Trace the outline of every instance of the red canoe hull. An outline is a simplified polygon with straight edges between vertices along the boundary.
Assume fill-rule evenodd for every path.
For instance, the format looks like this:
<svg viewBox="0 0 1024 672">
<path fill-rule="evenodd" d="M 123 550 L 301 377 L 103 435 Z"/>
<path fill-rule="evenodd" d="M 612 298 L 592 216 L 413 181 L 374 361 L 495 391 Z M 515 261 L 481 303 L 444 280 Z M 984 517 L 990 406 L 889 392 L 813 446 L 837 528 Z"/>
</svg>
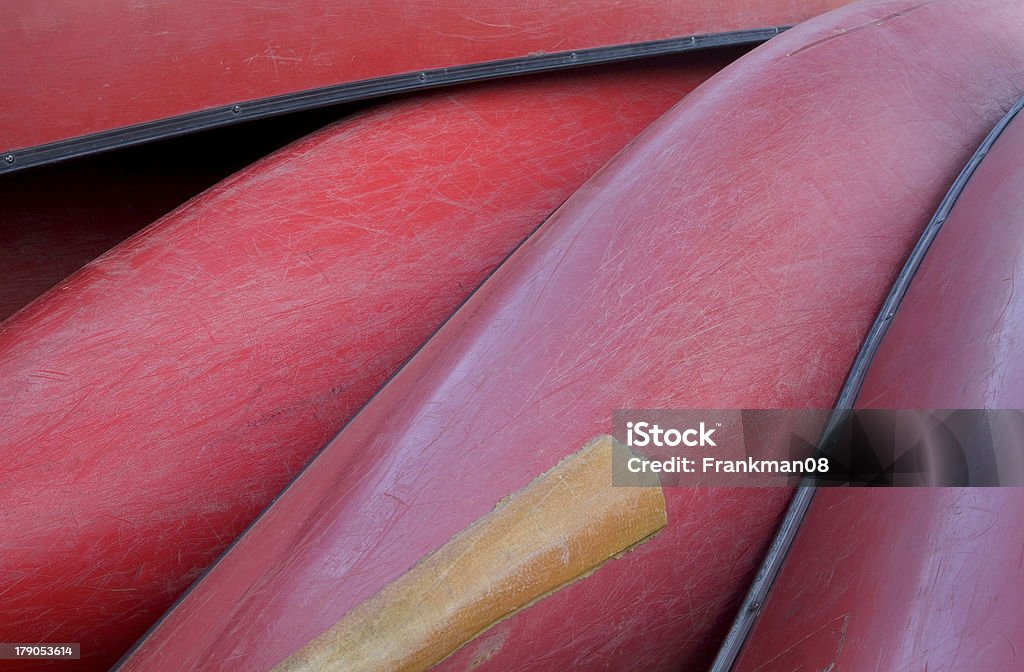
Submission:
<svg viewBox="0 0 1024 672">
<path fill-rule="evenodd" d="M 1024 638 L 1024 618 L 1019 607 L 1024 573 L 1020 560 L 1024 531 L 1019 522 L 1024 512 L 1024 493 L 1020 489 L 930 488 L 883 490 L 819 489 L 780 575 L 736 667 L 736 672 L 777 672 L 799 669 L 853 672 L 863 670 L 1018 670 L 1020 645 Z"/>
<path fill-rule="evenodd" d="M 874 357 L 856 403 L 863 408 L 978 409 L 1024 409 L 1024 360 L 1016 355 L 1024 350 L 1024 297 L 1015 290 L 1015 274 L 1024 263 L 1024 252 L 1020 245 L 1024 213 L 1024 115 L 1018 113 L 977 167 L 930 247 Z"/>
<path fill-rule="evenodd" d="M 1018 670 L 1024 642 L 1024 615 L 1021 605 L 1024 493 L 1018 488 L 928 488 L 891 491 L 819 489 L 735 670 L 741 672 L 801 669 L 860 670 Z M 873 359 L 856 403 L 859 408 L 960 409 L 1019 409 L 1024 406 L 1024 370 L 1020 360 L 1024 301 L 1014 289 L 1014 275 L 1024 262 L 1021 240 L 1024 210 L 1024 117 L 1017 113 L 973 173 L 924 257 Z M 1000 456 L 999 467 L 1020 478 L 1021 454 Z"/>
<path fill-rule="evenodd" d="M 4 272 L 0 301 L 0 322 L 91 261 L 195 195 L 270 152 L 344 115 L 344 110 L 335 110 L 327 120 L 322 113 L 293 115 L 252 125 L 229 128 L 70 161 L 0 178 L 0 199 L 4 204 L 4 215 L 0 220 L 0 267 Z"/>
<path fill-rule="evenodd" d="M 63 282 L 0 327 L 0 397 L 16 401 L 0 409 L 0 451 L 7 466 L 0 480 L 0 515 L 6 538 L 20 540 L 16 547 L 0 548 L 0 569 L 15 580 L 0 602 L 0 641 L 77 641 L 83 645 L 82 669 L 105 669 L 117 658 L 511 250 L 586 179 L 661 112 L 728 62 L 734 54 L 719 54 L 486 85 L 410 99 L 371 110 L 299 141 L 214 187 Z"/>
<path fill-rule="evenodd" d="M 252 5 L 229 0 L 174 2 L 119 0 L 98 3 L 63 0 L 44 4 L 6 3 L 0 9 L 0 55 L 5 81 L 5 103 L 0 109 L 0 150 L 12 152 L 13 164 L 0 161 L 0 171 L 26 164 L 21 149 L 223 107 L 222 115 L 200 121 L 222 123 L 252 116 L 249 106 L 234 112 L 232 104 L 411 73 L 413 86 L 419 85 L 416 72 L 433 69 L 432 78 L 445 79 L 445 68 L 522 58 L 516 69 L 524 71 L 541 55 L 685 36 L 791 25 L 843 3 L 839 0 L 695 0 L 672 2 L 653 0 L 509 3 L 499 0 L 448 3 L 299 1 L 269 0 Z"/>
<path fill-rule="evenodd" d="M 902 14 L 898 3 L 875 2 L 848 8 L 796 28 L 743 58 L 664 116 L 577 194 L 511 257 L 317 458 L 128 659 L 123 669 L 229 669 L 244 657 L 246 669 L 268 670 L 554 464 L 609 428 L 613 408 L 830 407 L 862 339 L 906 254 L 960 166 L 1024 84 L 1024 13 L 1007 20 L 1007 7 L 966 2 L 933 3 Z M 669 526 L 636 549 L 517 613 L 455 651 L 438 670 L 701 669 L 708 664 L 789 497 L 787 490 L 665 489 Z M 916 80 L 890 74 L 938 69 L 944 77 Z M 985 79 L 1005 82 L 995 98 Z"/>
</svg>

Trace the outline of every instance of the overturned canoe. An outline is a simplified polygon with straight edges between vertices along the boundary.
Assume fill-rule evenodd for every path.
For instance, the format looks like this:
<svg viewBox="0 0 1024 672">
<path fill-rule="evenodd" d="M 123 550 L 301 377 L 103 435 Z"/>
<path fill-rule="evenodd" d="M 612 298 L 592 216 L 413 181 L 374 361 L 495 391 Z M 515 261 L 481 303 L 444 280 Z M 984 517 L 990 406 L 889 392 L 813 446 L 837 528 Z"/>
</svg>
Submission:
<svg viewBox="0 0 1024 672">
<path fill-rule="evenodd" d="M 76 0 L 61 0 L 45 4 L 5 3 L 0 9 L 0 62 L 4 63 L 5 102 L 0 111 L 0 172 L 181 133 L 313 107 L 434 86 L 682 51 L 707 46 L 765 40 L 777 32 L 774 28 L 791 25 L 842 4 L 845 0 L 687 0 L 680 2 L 649 0 L 509 3 L 498 0 L 425 5 L 418 2 L 338 2 L 330 0 L 270 1 L 244 5 L 230 0 L 166 2 L 151 0 L 118 0 L 84 5 Z"/>
<path fill-rule="evenodd" d="M 801 526 L 797 539 L 736 667 L 736 672 L 768 672 L 797 669 L 845 671 L 871 669 L 1017 670 L 1024 626 L 1019 607 L 1024 576 L 1019 559 L 1024 538 L 1019 521 L 1024 512 L 1024 493 L 1018 488 L 957 488 L 839 489 L 819 489 Z"/>
<path fill-rule="evenodd" d="M 0 479 L 0 521 L 14 545 L 0 545 L 0 641 L 81 641 L 84 669 L 107 668 L 396 369 L 508 253 L 586 179 L 653 119 L 733 57 L 725 53 L 562 74 L 411 98 L 363 113 L 301 140 L 212 188 L 70 278 L 0 326 L 0 397 L 11 402 L 0 406 L 0 452 L 7 467 Z"/>
<path fill-rule="evenodd" d="M 125 661 L 121 669 L 376 670 L 441 670 L 700 669 L 708 663 L 790 495 L 785 489 L 665 488 L 661 523 L 657 498 L 644 497 L 617 510 L 587 488 L 578 501 L 552 495 L 550 508 L 514 527 L 508 516 L 571 464 L 587 464 L 616 408 L 828 407 L 836 396 L 863 336 L 903 259 L 962 163 L 1024 85 L 1024 10 L 1001 3 L 941 2 L 905 9 L 899 2 L 872 2 L 846 8 L 798 27 L 741 59 L 669 112 L 577 193 L 501 267 L 322 452 Z M 563 518 L 587 517 L 618 544 L 596 549 L 586 524 L 560 535 Z M 495 525 L 514 530 L 505 555 L 472 540 L 489 539 Z M 541 541 L 524 558 L 520 536 L 533 534 Z M 451 586 L 444 603 L 414 597 L 436 594 L 438 585 Z M 489 562 L 495 582 L 479 581 L 479 562 Z M 907 78 L 904 72 L 939 71 L 939 77 Z M 448 623 L 471 635 L 453 643 Z M 571 472 L 565 483 L 589 482 L 586 473 Z"/>
<path fill-rule="evenodd" d="M 816 492 L 779 575 L 734 669 L 740 672 L 783 669 L 886 670 L 1008 670 L 1018 668 L 1024 632 L 1021 604 L 1024 495 L 1019 487 L 1005 488 L 904 488 L 890 491 L 822 488 Z M 1024 302 L 1015 289 L 1014 277 L 1024 260 L 1020 242 L 1024 227 L 1024 121 L 1017 105 L 1005 130 L 1002 124 L 965 172 L 966 182 L 953 187 L 948 213 L 940 211 L 918 248 L 923 257 L 905 272 L 907 283 L 895 289 L 879 321 L 878 343 L 864 346 L 873 356 L 862 380 L 852 377 L 848 384 L 859 388 L 856 407 L 876 409 L 951 409 L 993 409 L 1003 435 L 986 437 L 979 423 L 963 447 L 968 453 L 1002 443 L 1007 449 L 986 465 L 979 455 L 966 455 L 972 481 L 992 470 L 1020 485 L 1022 418 L 1019 410 L 1024 404 L 1024 371 L 1020 359 Z"/>
<path fill-rule="evenodd" d="M 4 216 L 0 218 L 0 267 L 4 272 L 0 298 L 0 322 L 94 259 L 202 191 L 267 154 L 344 116 L 342 110 L 332 110 L 331 119 L 320 113 L 291 115 L 243 127 L 227 128 L 70 161 L 4 176 L 0 181 L 0 200 L 4 205 Z"/>
</svg>

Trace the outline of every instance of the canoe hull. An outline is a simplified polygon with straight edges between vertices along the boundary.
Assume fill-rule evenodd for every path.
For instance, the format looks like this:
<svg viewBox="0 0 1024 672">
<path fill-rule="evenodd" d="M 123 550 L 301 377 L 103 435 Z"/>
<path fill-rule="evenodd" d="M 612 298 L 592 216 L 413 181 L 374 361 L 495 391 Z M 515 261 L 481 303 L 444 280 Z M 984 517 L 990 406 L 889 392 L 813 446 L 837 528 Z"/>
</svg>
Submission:
<svg viewBox="0 0 1024 672">
<path fill-rule="evenodd" d="M 736 672 L 798 668 L 848 670 L 875 669 L 951 669 L 1006 670 L 1018 667 L 1024 624 L 1019 604 L 1024 571 L 1020 561 L 1024 537 L 1019 521 L 1024 512 L 1024 497 L 1018 487 L 1002 488 L 906 488 L 893 491 L 819 489 L 736 666 Z M 1015 354 L 1020 351 L 1024 303 L 1014 290 L 1012 279 L 1024 260 L 1020 245 L 1024 203 L 1024 119 L 1019 112 L 997 138 L 963 188 L 916 272 L 873 358 L 855 405 L 867 409 L 1020 409 L 1024 403 L 1024 370 Z M 1008 410 L 1007 434 L 996 439 L 995 468 L 1015 486 L 1023 475 L 1019 410 Z M 982 445 L 965 445 L 967 464 L 985 463 L 969 453 Z M 978 483 L 978 472 L 968 474 Z"/>
<path fill-rule="evenodd" d="M 1 478 L 0 519 L 20 547 L 0 550 L 0 566 L 21 578 L 0 604 L 0 641 L 58 639 L 83 643 L 82 669 L 105 669 L 125 650 L 505 256 L 577 187 L 654 118 L 726 63 L 732 55 L 724 54 L 501 83 L 407 100 L 366 112 L 306 138 L 231 177 L 89 265 L 0 327 L 0 396 L 19 402 L 0 410 L 4 430 L 0 451 L 9 467 Z"/>
<path fill-rule="evenodd" d="M 226 669 L 225 659 L 244 654 L 251 670 L 270 669 L 490 511 L 499 502 L 607 429 L 615 408 L 830 407 L 859 344 L 905 256 L 949 183 L 1024 80 L 1018 49 L 1023 21 L 1008 21 L 999 7 L 980 12 L 970 2 L 931 4 L 901 15 L 899 3 L 860 4 L 797 27 L 732 65 L 662 118 L 585 186 L 507 261 L 300 476 L 127 660 L 122 668 Z M 452 653 L 437 669 L 698 669 L 707 665 L 786 504 L 787 490 L 665 489 L 669 526 L 636 549 L 511 616 Z M 898 64 L 902 72 L 941 66 L 943 86 L 886 75 Z M 936 36 L 967 30 L 955 59 Z M 988 76 L 1010 82 L 995 99 L 983 80 Z"/>
<path fill-rule="evenodd" d="M 506 75 L 550 66 L 548 54 L 565 54 L 556 67 L 574 67 L 573 51 L 678 38 L 678 48 L 687 49 L 689 36 L 791 25 L 841 4 L 842 0 L 689 0 L 679 3 L 656 0 L 545 2 L 510 5 L 496 0 L 470 3 L 372 2 L 339 3 L 329 0 L 271 0 L 247 6 L 228 0 L 176 2 L 122 0 L 85 4 L 77 0 L 62 0 L 41 6 L 7 2 L 0 10 L 0 60 L 4 61 L 8 94 L 0 113 L 1 149 L 13 162 L 0 161 L 0 172 L 99 148 L 120 146 L 138 136 L 153 137 L 174 130 L 174 124 L 148 129 L 142 126 L 185 115 L 198 115 L 180 124 L 191 131 L 203 125 L 232 123 L 261 116 L 274 98 L 292 96 L 275 107 L 276 114 L 332 99 L 307 95 L 324 87 L 341 87 L 333 101 L 353 100 L 480 76 L 493 62 L 507 60 Z M 48 152 L 42 146 L 88 136 L 91 142 Z M 101 133 L 136 127 L 105 141 Z"/>
</svg>

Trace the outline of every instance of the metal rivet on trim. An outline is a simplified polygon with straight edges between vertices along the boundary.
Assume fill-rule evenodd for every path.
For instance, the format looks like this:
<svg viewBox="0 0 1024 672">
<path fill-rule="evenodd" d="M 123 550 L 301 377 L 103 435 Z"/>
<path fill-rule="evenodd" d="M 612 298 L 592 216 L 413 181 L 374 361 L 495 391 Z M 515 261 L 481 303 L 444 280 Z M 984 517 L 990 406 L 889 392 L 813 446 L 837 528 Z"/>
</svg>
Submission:
<svg viewBox="0 0 1024 672">
<path fill-rule="evenodd" d="M 234 105 L 231 109 L 234 114 L 236 114 L 240 113 L 241 109 L 239 105 Z"/>
<path fill-rule="evenodd" d="M 15 156 L 14 155 L 9 153 L 9 154 L 5 155 L 4 160 L 5 162 L 9 164 L 13 164 L 15 160 Z"/>
<path fill-rule="evenodd" d="M 424 81 L 428 78 L 427 77 L 426 73 L 420 72 L 422 73 L 419 73 L 418 77 L 420 81 Z"/>
</svg>

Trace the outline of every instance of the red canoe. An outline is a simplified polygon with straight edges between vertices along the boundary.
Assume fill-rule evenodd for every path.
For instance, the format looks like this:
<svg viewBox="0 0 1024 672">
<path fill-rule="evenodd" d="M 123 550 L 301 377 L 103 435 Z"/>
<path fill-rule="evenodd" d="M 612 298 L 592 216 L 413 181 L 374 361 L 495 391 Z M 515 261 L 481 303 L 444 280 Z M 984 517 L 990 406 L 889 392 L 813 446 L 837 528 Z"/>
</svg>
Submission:
<svg viewBox="0 0 1024 672">
<path fill-rule="evenodd" d="M 801 25 L 741 59 L 664 116 L 583 188 L 507 261 L 290 486 L 125 661 L 123 670 L 266 670 L 288 658 L 281 670 L 320 669 L 367 648 L 421 669 L 445 656 L 442 670 L 699 669 L 707 665 L 789 498 L 787 490 L 665 489 L 666 528 L 646 539 L 649 520 L 621 540 L 632 551 L 608 561 L 604 548 L 575 582 L 554 569 L 550 575 L 518 571 L 534 561 L 511 552 L 493 557 L 497 599 L 508 617 L 488 620 L 491 593 L 464 596 L 461 548 L 509 523 L 507 513 L 594 450 L 593 437 L 608 433 L 613 408 L 828 407 L 835 398 L 865 332 L 909 249 L 958 169 L 1024 84 L 1024 9 L 997 2 L 948 1 L 906 8 L 897 2 L 862 3 Z M 591 553 L 586 528 L 537 549 L 537 560 L 562 557 L 566 567 Z M 469 606 L 449 612 L 416 594 L 434 595 L 441 584 Z M 479 634 L 439 652 L 437 644 L 452 621 Z M 576 520 L 590 500 L 568 504 L 556 499 L 551 516 Z M 595 523 L 622 533 L 629 523 L 596 506 Z M 469 553 L 467 577 L 477 577 L 476 554 Z M 372 641 L 352 640 L 370 624 Z M 523 534 L 545 531 L 530 523 Z"/>
<path fill-rule="evenodd" d="M 802 669 L 857 670 L 1019 670 L 1024 642 L 1024 615 L 1021 605 L 1024 494 L 1019 488 L 852 490 L 818 489 L 776 582 L 736 666 L 737 672 Z M 1024 368 L 1020 360 L 1024 303 L 1012 281 L 1024 260 L 1021 244 L 1024 217 L 1024 116 L 1016 112 L 1012 122 L 977 157 L 984 157 L 963 188 L 954 187 L 955 206 L 934 220 L 941 227 L 929 246 L 925 240 L 919 247 L 926 253 L 878 346 L 857 397 L 858 408 L 963 409 L 1019 409 L 1024 407 Z M 1015 461 L 998 465 L 1020 477 L 1020 454 Z"/>
<path fill-rule="evenodd" d="M 1016 355 L 1024 350 L 1024 295 L 1018 295 L 1014 276 L 1024 262 L 1024 250 L 1021 245 L 1024 217 L 1024 115 L 1015 111 L 1012 120 L 998 135 L 967 182 L 930 246 L 873 358 L 857 399 L 858 408 L 975 409 L 1024 409 L 1024 361 Z"/>
<path fill-rule="evenodd" d="M 1024 492 L 1017 488 L 912 488 L 881 490 L 824 488 L 816 494 L 790 554 L 736 667 L 736 672 L 778 672 L 799 669 L 853 672 L 863 670 L 947 670 L 960 672 L 1017 670 L 1020 666 L 1020 649 L 1024 639 L 1024 620 L 1020 606 L 1024 570 L 1019 563 L 1024 534 L 1020 521 L 1024 513 Z"/>
<path fill-rule="evenodd" d="M 326 120 L 321 113 L 293 115 L 246 126 L 238 126 L 61 163 L 5 176 L 0 180 L 0 200 L 4 205 L 4 215 L 0 219 L 0 267 L 4 271 L 0 302 L 0 322 L 74 272 L 195 195 L 270 152 L 344 115 L 338 110 L 335 117 Z"/>
<path fill-rule="evenodd" d="M 6 467 L 0 479 L 0 524 L 17 545 L 0 547 L 4 592 L 0 607 L 0 641 L 81 641 L 85 657 L 80 669 L 105 669 L 123 652 L 507 254 L 588 177 L 665 109 L 736 56 L 726 53 L 555 75 L 411 98 L 366 112 L 293 144 L 208 191 L 82 270 L 0 326 L 0 397 L 14 402 L 0 407 L 0 450 Z"/>
<path fill-rule="evenodd" d="M 311 107 L 426 87 L 688 50 L 698 46 L 691 36 L 742 31 L 701 41 L 705 45 L 761 40 L 775 34 L 774 27 L 791 25 L 839 5 L 846 0 L 643 0 L 509 3 L 502 0 L 445 3 L 311 0 L 269 0 L 243 4 L 230 0 L 187 0 L 169 3 L 152 0 L 116 0 L 99 3 L 59 0 L 45 3 L 6 2 L 0 9 L 0 54 L 6 95 L 0 116 L 0 172 L 151 139 Z"/>
</svg>

